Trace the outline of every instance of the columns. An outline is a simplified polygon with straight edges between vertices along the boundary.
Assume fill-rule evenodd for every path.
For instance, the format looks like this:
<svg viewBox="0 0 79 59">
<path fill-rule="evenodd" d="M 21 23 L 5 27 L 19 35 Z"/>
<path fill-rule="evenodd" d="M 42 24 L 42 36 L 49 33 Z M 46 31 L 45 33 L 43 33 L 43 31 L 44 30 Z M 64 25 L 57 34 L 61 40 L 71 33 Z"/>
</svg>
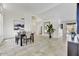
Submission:
<svg viewBox="0 0 79 59">
<path fill-rule="evenodd" d="M 67 32 L 67 28 L 66 23 L 63 23 L 63 40 L 67 40 L 67 35 L 66 37 Z"/>
<path fill-rule="evenodd" d="M 0 43 L 3 39 L 3 18 L 2 9 L 2 5 L 0 5 Z"/>
</svg>

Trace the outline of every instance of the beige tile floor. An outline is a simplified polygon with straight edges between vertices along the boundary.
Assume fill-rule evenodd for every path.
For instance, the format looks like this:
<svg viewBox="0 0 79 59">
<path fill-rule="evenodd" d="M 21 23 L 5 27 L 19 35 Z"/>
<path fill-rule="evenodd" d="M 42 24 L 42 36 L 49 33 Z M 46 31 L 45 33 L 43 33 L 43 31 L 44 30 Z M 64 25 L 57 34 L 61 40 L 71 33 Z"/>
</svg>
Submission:
<svg viewBox="0 0 79 59">
<path fill-rule="evenodd" d="M 0 55 L 3 56 L 66 56 L 67 54 L 67 44 L 65 40 L 59 39 L 54 38 L 50 39 L 48 37 L 40 36 L 35 36 L 35 42 L 33 43 L 29 43 L 29 41 L 27 45 L 24 44 L 22 47 L 20 45 L 16 45 L 14 39 L 9 39 L 3 42 L 0 46 Z"/>
</svg>

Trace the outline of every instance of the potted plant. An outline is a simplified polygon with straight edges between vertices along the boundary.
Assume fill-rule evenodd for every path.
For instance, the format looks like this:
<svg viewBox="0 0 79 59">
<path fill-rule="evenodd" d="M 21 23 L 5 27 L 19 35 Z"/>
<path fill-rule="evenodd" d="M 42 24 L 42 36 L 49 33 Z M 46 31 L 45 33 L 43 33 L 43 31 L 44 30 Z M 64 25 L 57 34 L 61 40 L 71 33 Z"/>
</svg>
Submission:
<svg viewBox="0 0 79 59">
<path fill-rule="evenodd" d="M 52 24 L 48 24 L 50 25 L 47 25 L 47 31 L 49 35 L 49 38 L 52 38 L 51 34 L 53 33 L 55 29 L 54 29 Z"/>
</svg>

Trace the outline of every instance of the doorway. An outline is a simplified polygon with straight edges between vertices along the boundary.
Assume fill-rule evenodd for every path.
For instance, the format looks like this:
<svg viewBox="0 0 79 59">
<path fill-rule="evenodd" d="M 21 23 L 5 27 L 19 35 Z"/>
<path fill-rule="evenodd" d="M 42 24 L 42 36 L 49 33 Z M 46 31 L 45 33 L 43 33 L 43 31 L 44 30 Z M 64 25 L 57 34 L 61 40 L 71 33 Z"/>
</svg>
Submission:
<svg viewBox="0 0 79 59">
<path fill-rule="evenodd" d="M 66 37 L 67 35 L 67 40 L 70 41 L 71 41 L 71 34 L 72 32 L 77 33 L 76 30 L 78 29 L 76 28 L 77 26 L 75 22 L 72 23 L 66 23 L 67 30 Z"/>
</svg>

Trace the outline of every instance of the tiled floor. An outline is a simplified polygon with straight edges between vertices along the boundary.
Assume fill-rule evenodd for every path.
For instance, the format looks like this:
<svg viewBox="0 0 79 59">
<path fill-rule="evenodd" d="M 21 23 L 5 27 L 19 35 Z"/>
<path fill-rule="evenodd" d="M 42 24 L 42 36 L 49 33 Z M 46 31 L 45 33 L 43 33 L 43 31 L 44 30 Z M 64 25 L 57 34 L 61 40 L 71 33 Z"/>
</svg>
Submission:
<svg viewBox="0 0 79 59">
<path fill-rule="evenodd" d="M 20 45 L 16 45 L 14 39 L 9 39 L 4 42 L 0 45 L 0 55 L 7 56 L 66 56 L 67 54 L 67 45 L 65 40 L 59 39 L 54 38 L 50 39 L 47 37 L 39 36 L 35 36 L 35 42 L 33 43 L 29 43 L 29 41 L 27 45 L 23 44 L 25 45 L 21 47 Z"/>
</svg>

